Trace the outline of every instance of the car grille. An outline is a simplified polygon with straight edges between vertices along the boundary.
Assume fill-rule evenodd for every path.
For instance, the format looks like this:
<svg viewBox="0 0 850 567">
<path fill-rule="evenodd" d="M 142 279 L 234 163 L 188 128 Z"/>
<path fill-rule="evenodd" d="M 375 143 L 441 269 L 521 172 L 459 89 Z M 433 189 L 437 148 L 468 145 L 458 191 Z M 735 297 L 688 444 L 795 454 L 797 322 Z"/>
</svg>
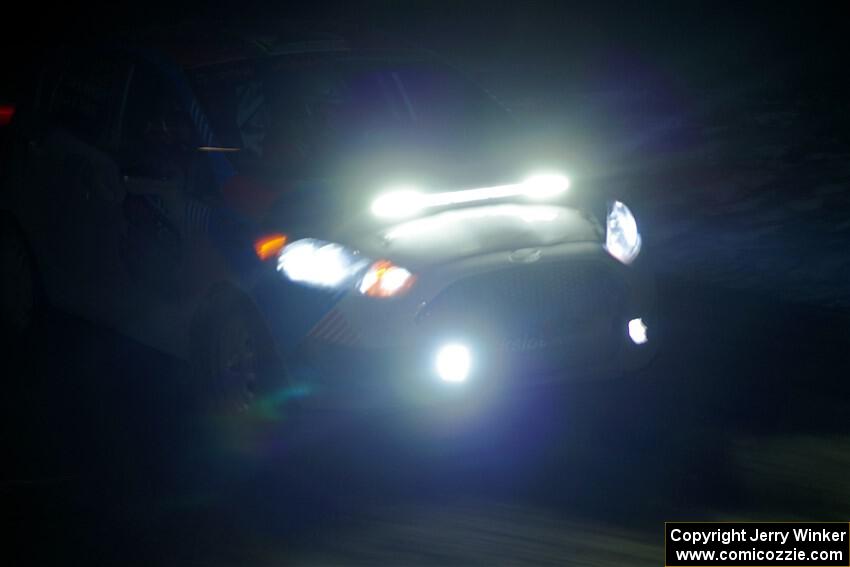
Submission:
<svg viewBox="0 0 850 567">
<path fill-rule="evenodd" d="M 621 313 L 624 296 L 622 283 L 610 269 L 601 263 L 587 262 L 566 262 L 519 266 L 473 276 L 451 284 L 422 309 L 419 315 L 419 323 L 441 329 L 469 329 L 486 336 L 503 350 L 525 351 L 556 347 L 560 350 L 585 349 L 588 337 L 600 337 L 613 332 L 616 320 Z"/>
</svg>

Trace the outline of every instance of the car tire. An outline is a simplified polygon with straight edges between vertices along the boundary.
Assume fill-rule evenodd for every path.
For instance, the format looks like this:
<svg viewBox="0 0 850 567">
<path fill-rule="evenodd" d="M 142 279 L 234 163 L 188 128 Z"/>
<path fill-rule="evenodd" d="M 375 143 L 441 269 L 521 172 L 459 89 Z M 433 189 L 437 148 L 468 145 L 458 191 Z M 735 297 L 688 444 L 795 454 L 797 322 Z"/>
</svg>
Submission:
<svg viewBox="0 0 850 567">
<path fill-rule="evenodd" d="M 274 436 L 284 420 L 289 418 L 293 408 L 286 406 L 286 393 L 290 383 L 287 372 L 277 353 L 267 327 L 251 301 L 239 291 L 229 286 L 221 286 L 211 292 L 193 326 L 190 362 L 192 380 L 200 405 L 208 447 L 227 462 L 234 457 L 243 462 L 261 457 L 266 442 Z"/>
<path fill-rule="evenodd" d="M 35 259 L 25 235 L 13 217 L 7 213 L 0 213 L 0 269 L 3 275 L 0 279 L 0 320 L 3 348 L 8 350 L 13 356 L 26 356 L 34 349 L 40 347 L 40 339 L 44 329 L 45 303 L 39 280 Z"/>
</svg>

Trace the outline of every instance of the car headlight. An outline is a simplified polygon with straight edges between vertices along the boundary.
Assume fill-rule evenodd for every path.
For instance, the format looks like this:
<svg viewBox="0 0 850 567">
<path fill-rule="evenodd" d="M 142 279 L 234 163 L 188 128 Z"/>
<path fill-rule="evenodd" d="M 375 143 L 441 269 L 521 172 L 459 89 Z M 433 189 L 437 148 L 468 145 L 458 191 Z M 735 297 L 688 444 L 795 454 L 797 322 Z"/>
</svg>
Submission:
<svg viewBox="0 0 850 567">
<path fill-rule="evenodd" d="M 609 207 L 607 219 L 606 249 L 613 257 L 625 264 L 631 264 L 639 254 L 641 247 L 641 238 L 635 218 L 627 206 L 619 201 L 614 201 Z"/>
<path fill-rule="evenodd" d="M 373 263 L 362 279 L 359 286 L 359 291 L 364 294 L 374 297 L 390 297 L 401 294 L 413 284 L 414 278 L 412 274 L 406 269 L 395 265 L 391 262 L 384 260 Z"/>
<path fill-rule="evenodd" d="M 338 244 L 310 238 L 295 241 L 283 247 L 278 256 L 277 270 L 291 281 L 320 288 L 333 289 L 340 289 L 346 286 L 357 288 L 360 293 L 373 297 L 392 297 L 401 294 L 411 286 L 415 279 L 411 272 L 386 260 L 373 261 Z"/>
<path fill-rule="evenodd" d="M 337 288 L 354 279 L 365 267 L 369 261 L 340 245 L 314 239 L 301 239 L 284 247 L 278 257 L 277 270 L 292 281 L 325 288 Z"/>
</svg>

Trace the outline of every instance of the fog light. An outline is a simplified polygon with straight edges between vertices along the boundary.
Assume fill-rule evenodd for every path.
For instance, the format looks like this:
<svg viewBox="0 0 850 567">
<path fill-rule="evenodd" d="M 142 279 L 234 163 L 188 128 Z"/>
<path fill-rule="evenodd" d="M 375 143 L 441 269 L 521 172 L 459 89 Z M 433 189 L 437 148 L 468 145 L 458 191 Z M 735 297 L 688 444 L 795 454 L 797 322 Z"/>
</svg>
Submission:
<svg viewBox="0 0 850 567">
<path fill-rule="evenodd" d="M 440 348 L 436 357 L 436 369 L 439 376 L 443 381 L 450 382 L 464 382 L 467 378 L 470 370 L 471 362 L 471 357 L 469 349 L 465 346 L 460 344 L 449 344 Z"/>
<path fill-rule="evenodd" d="M 647 327 L 643 322 L 641 318 L 637 318 L 629 321 L 628 328 L 629 335 L 632 341 L 636 344 L 643 344 L 648 342 Z"/>
</svg>

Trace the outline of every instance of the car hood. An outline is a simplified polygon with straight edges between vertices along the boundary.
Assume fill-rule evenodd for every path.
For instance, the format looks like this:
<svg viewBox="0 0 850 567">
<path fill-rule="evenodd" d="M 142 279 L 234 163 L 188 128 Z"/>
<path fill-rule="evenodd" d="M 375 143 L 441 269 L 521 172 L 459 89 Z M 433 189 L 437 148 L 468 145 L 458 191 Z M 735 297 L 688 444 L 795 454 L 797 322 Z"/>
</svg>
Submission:
<svg viewBox="0 0 850 567">
<path fill-rule="evenodd" d="M 504 203 L 444 211 L 393 225 L 361 229 L 342 230 L 335 235 L 336 241 L 355 249 L 372 258 L 385 258 L 414 269 L 494 252 L 539 248 L 566 242 L 600 241 L 600 233 L 593 220 L 578 210 L 563 206 L 532 204 Z"/>
</svg>

